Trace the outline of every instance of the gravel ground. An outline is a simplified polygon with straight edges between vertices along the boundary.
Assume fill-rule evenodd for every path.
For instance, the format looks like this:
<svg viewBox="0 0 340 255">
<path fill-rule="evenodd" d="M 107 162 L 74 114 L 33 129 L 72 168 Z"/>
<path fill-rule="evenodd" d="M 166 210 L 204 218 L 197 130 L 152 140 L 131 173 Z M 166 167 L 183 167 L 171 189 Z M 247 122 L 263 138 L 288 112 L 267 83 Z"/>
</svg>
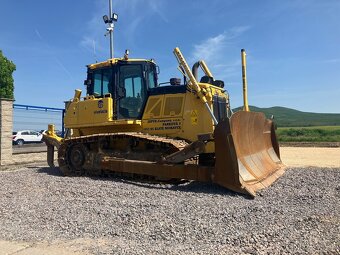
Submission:
<svg viewBox="0 0 340 255">
<path fill-rule="evenodd" d="M 52 242 L 56 240 L 68 240 L 88 239 L 103 240 L 86 247 L 93 254 L 230 254 L 340 254 L 340 247 L 340 192 L 340 169 L 333 168 L 297 168 L 291 169 L 271 187 L 259 193 L 254 200 L 226 190 L 215 185 L 195 182 L 179 185 L 152 184 L 114 179 L 94 179 L 86 177 L 61 177 L 57 168 L 51 169 L 41 166 L 18 167 L 17 171 L 0 172 L 0 239 L 7 240 L 38 242 Z"/>
</svg>

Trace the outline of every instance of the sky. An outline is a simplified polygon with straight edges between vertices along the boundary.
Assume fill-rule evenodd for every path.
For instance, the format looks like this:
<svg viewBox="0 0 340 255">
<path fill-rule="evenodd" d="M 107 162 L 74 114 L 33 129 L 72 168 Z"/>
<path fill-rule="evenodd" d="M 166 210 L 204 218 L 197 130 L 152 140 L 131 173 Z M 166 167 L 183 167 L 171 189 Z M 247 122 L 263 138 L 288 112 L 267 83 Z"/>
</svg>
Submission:
<svg viewBox="0 0 340 255">
<path fill-rule="evenodd" d="M 166 82 L 172 77 L 182 77 L 177 68 L 177 62 L 172 52 L 175 47 L 179 46 L 190 66 L 199 59 L 205 60 L 216 79 L 224 80 L 226 88 L 230 95 L 232 109 L 242 105 L 242 84 L 240 51 L 243 47 L 247 53 L 248 98 L 250 105 L 262 107 L 282 106 L 308 112 L 340 113 L 340 0 L 211 0 L 207 1 L 173 0 L 113 0 L 113 11 L 119 15 L 114 32 L 114 57 L 123 57 L 125 49 L 130 49 L 130 58 L 155 59 L 160 68 L 159 82 Z M 15 86 L 15 103 L 62 108 L 65 101 L 73 97 L 74 89 L 85 89 L 83 82 L 86 77 L 86 65 L 98 61 L 103 61 L 109 58 L 109 38 L 104 36 L 106 28 L 101 16 L 108 13 L 108 0 L 68 0 L 48 1 L 44 0 L 24 1 L 0 0 L 1 13 L 0 18 L 0 48 L 5 56 L 14 62 L 17 68 L 14 74 Z"/>
</svg>

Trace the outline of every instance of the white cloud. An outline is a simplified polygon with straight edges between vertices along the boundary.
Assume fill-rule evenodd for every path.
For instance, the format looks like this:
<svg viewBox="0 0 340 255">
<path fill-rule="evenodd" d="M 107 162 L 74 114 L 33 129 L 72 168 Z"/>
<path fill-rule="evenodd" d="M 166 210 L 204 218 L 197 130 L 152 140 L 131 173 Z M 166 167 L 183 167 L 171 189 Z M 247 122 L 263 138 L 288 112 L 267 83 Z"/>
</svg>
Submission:
<svg viewBox="0 0 340 255">
<path fill-rule="evenodd" d="M 149 5 L 155 14 L 156 13 L 164 22 L 168 23 L 169 22 L 166 16 L 163 11 L 163 6 L 161 1 L 160 1 L 151 0 L 147 1 Z"/>
<path fill-rule="evenodd" d="M 36 28 L 35 31 L 35 32 L 38 37 L 42 42 L 43 40 L 43 39 L 40 33 Z"/>
<path fill-rule="evenodd" d="M 92 38 L 88 36 L 84 36 L 81 41 L 80 44 L 82 46 L 88 50 L 90 51 L 93 50 L 93 47 L 95 43 L 93 38 Z"/>
<path fill-rule="evenodd" d="M 204 60 L 209 66 L 215 77 L 218 77 L 218 79 L 224 79 L 231 76 L 235 75 L 239 70 L 241 65 L 240 58 L 231 60 L 224 57 L 228 55 L 227 52 L 228 48 L 234 44 L 237 38 L 238 38 L 245 32 L 250 29 L 250 26 L 238 26 L 232 28 L 229 30 L 215 36 L 209 38 L 195 45 L 192 53 L 189 59 L 191 63 L 200 60 Z"/>
<path fill-rule="evenodd" d="M 193 58 L 200 59 L 204 59 L 208 62 L 213 61 L 213 59 L 217 56 L 229 45 L 233 43 L 233 40 L 239 37 L 246 31 L 251 27 L 247 26 L 237 26 L 239 27 L 234 27 L 227 31 L 225 31 L 217 36 L 211 37 L 200 43 L 195 45 L 194 46 Z"/>
<path fill-rule="evenodd" d="M 129 20 L 124 26 L 123 32 L 127 40 L 134 41 L 134 36 L 139 27 L 139 26 L 143 25 L 143 21 L 152 15 L 157 15 L 164 22 L 168 22 L 168 18 L 167 20 L 163 7 L 164 1 L 147 0 L 114 0 L 112 7 L 113 11 L 118 13 L 118 15 L 124 15 L 124 20 Z M 105 31 L 105 26 L 102 20 L 102 16 L 108 13 L 108 3 L 106 0 L 96 2 L 96 6 L 91 19 L 87 24 L 86 33 L 80 41 L 80 45 L 93 54 L 93 45 L 94 43 L 99 54 L 103 54 L 107 52 L 107 47 L 104 42 L 109 40 L 105 40 L 104 35 Z M 122 33 L 120 36 L 123 37 Z"/>
<path fill-rule="evenodd" d="M 101 17 L 108 12 L 98 4 L 102 2 L 97 2 L 97 6 L 95 7 L 94 14 L 90 20 L 86 23 L 86 30 L 79 44 L 82 47 L 92 54 L 94 53 L 94 46 L 96 49 L 96 51 L 100 52 L 104 51 L 103 40 L 104 35 L 105 31 L 105 26 Z"/>
<path fill-rule="evenodd" d="M 97 37 L 88 36 L 84 36 L 80 43 L 81 46 L 85 48 L 85 49 L 93 54 L 94 54 L 95 59 L 97 56 L 97 52 L 102 52 L 106 50 L 100 43 L 98 39 L 95 38 Z"/>
<path fill-rule="evenodd" d="M 73 79 L 73 77 L 69 70 L 66 67 L 60 59 L 58 55 L 55 50 L 54 51 L 48 42 L 47 42 L 41 34 L 38 29 L 35 29 L 35 32 L 40 41 L 45 45 L 48 50 L 47 54 L 52 56 L 54 60 L 69 77 L 71 79 Z"/>
<path fill-rule="evenodd" d="M 328 59 L 320 61 L 322 63 L 328 64 L 329 62 L 329 64 L 334 63 L 340 63 L 340 58 L 336 58 L 332 59 Z"/>
<path fill-rule="evenodd" d="M 214 37 L 209 38 L 203 42 L 194 46 L 193 58 L 196 59 L 203 59 L 208 62 L 210 62 L 213 60 L 214 56 L 218 55 L 218 53 L 222 51 L 225 46 L 226 41 L 226 37 L 225 32 Z"/>
</svg>

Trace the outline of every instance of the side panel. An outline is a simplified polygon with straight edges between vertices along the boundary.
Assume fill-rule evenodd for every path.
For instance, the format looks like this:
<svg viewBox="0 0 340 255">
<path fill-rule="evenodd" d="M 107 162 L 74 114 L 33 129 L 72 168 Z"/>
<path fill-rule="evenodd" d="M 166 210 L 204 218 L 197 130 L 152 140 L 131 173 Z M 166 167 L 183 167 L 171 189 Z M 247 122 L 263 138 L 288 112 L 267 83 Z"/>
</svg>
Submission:
<svg viewBox="0 0 340 255">
<path fill-rule="evenodd" d="M 193 93 L 188 92 L 186 93 L 155 95 L 149 97 L 142 120 L 142 126 L 143 132 L 158 135 L 163 135 L 171 137 L 176 137 L 190 141 L 196 141 L 199 134 L 213 134 L 213 123 L 211 117 L 200 100 Z M 209 152 L 213 152 L 213 146 L 207 146 L 210 147 Z"/>
<path fill-rule="evenodd" d="M 168 136 L 173 137 L 181 137 L 182 132 L 183 116 L 183 111 L 185 103 L 186 94 L 184 93 L 182 94 L 178 94 L 160 95 L 150 96 L 148 99 L 143 116 L 142 122 L 143 132 L 151 134 Z"/>
<path fill-rule="evenodd" d="M 188 92 L 184 111 L 183 120 L 184 118 L 183 127 L 183 134 L 187 137 L 192 141 L 197 140 L 197 136 L 201 134 L 212 134 L 214 129 L 213 126 L 213 122 L 211 117 L 209 113 L 204 105 L 201 100 L 194 95 Z M 209 101 L 208 104 L 211 106 Z"/>
<path fill-rule="evenodd" d="M 77 102 L 71 102 L 66 112 L 65 117 L 65 128 L 84 127 L 94 125 L 102 125 L 112 120 L 112 116 L 113 112 L 112 113 L 113 102 L 112 98 L 101 98 L 99 99 L 95 98 Z"/>
</svg>

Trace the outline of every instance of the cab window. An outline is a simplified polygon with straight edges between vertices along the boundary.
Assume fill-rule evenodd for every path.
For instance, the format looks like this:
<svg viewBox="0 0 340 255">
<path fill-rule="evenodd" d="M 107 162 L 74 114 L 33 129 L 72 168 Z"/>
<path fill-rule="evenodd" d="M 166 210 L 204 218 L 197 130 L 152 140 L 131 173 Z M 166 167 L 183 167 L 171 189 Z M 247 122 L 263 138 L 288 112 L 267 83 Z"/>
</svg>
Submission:
<svg viewBox="0 0 340 255">
<path fill-rule="evenodd" d="M 102 74 L 100 73 L 95 73 L 94 76 L 94 83 L 93 94 L 95 95 L 99 95 L 103 94 L 101 92 L 101 78 Z"/>
<path fill-rule="evenodd" d="M 102 96 L 109 93 L 113 94 L 112 93 L 111 83 L 112 79 L 112 69 L 101 69 L 95 71 L 93 77 L 94 77 L 93 94 L 93 95 L 98 96 Z"/>
<path fill-rule="evenodd" d="M 108 93 L 110 93 L 111 88 L 110 90 L 109 86 L 111 81 L 112 74 L 111 70 L 106 70 L 108 71 L 103 72 L 102 79 L 102 94 L 104 95 Z"/>
<path fill-rule="evenodd" d="M 157 84 L 155 80 L 155 74 L 154 70 L 150 70 L 147 72 L 148 80 L 148 87 L 151 88 L 157 87 Z"/>
</svg>

